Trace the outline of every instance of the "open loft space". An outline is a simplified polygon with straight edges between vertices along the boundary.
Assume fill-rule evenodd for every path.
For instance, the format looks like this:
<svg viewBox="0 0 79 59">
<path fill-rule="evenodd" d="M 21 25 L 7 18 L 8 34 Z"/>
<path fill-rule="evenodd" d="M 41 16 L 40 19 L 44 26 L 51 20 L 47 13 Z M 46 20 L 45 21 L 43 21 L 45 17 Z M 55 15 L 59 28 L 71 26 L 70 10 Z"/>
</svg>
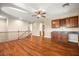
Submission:
<svg viewBox="0 0 79 59">
<path fill-rule="evenodd" d="M 79 3 L 0 3 L 0 56 L 79 56 Z"/>
</svg>

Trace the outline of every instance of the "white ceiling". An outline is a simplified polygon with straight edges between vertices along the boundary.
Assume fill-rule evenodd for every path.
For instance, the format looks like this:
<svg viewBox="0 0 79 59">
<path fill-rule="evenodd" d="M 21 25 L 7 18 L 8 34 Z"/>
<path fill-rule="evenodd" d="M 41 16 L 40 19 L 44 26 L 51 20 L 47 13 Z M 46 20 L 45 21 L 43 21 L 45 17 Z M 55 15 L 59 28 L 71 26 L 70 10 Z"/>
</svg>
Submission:
<svg viewBox="0 0 79 59">
<path fill-rule="evenodd" d="M 8 17 L 9 18 L 22 19 L 27 21 L 30 22 L 38 21 L 43 19 L 44 20 L 44 18 L 38 19 L 36 17 L 32 17 L 33 14 L 35 10 L 40 8 L 45 10 L 47 14 L 46 16 L 47 16 L 45 19 L 47 18 L 51 19 L 59 17 L 68 16 L 75 15 L 79 14 L 79 4 L 77 3 L 70 3 L 70 6 L 67 6 L 63 8 L 62 5 L 65 3 L 0 3 L 0 14 Z"/>
</svg>

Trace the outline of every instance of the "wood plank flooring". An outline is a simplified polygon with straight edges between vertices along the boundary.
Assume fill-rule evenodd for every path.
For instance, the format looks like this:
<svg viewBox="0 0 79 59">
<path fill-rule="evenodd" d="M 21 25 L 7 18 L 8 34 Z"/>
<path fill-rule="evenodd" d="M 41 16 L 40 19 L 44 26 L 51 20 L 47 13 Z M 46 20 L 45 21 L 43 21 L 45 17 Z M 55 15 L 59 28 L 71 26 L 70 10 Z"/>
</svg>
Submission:
<svg viewBox="0 0 79 59">
<path fill-rule="evenodd" d="M 0 56 L 79 56 L 79 46 L 74 44 L 69 44 L 63 43 L 52 41 L 51 40 L 51 39 L 44 38 L 35 36 L 33 36 L 29 38 L 28 36 L 26 39 L 24 39 L 17 40 L 6 42 L 0 43 Z"/>
</svg>

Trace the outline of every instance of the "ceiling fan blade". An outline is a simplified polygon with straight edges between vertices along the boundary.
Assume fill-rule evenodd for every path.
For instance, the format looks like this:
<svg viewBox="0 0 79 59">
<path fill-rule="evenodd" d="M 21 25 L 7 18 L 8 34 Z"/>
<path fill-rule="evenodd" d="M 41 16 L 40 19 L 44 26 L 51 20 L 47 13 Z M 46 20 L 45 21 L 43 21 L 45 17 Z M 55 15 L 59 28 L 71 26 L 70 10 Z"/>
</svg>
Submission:
<svg viewBox="0 0 79 59">
<path fill-rule="evenodd" d="M 41 11 L 38 11 L 38 14 L 41 14 Z"/>
<path fill-rule="evenodd" d="M 46 12 L 41 13 L 44 14 L 46 14 Z"/>
<path fill-rule="evenodd" d="M 45 18 L 47 17 L 45 16 L 41 16 Z"/>
</svg>

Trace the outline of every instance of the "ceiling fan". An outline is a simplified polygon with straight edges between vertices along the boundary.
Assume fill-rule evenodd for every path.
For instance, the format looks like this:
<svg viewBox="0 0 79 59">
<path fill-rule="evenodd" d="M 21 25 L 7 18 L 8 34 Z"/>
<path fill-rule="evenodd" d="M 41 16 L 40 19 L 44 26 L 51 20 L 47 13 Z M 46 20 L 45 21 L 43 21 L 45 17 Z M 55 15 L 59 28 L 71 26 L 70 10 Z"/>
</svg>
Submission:
<svg viewBox="0 0 79 59">
<path fill-rule="evenodd" d="M 46 12 L 42 9 L 37 9 L 36 11 L 35 9 L 34 15 L 31 16 L 36 16 L 38 18 L 42 18 L 40 17 L 46 18 Z"/>
</svg>

